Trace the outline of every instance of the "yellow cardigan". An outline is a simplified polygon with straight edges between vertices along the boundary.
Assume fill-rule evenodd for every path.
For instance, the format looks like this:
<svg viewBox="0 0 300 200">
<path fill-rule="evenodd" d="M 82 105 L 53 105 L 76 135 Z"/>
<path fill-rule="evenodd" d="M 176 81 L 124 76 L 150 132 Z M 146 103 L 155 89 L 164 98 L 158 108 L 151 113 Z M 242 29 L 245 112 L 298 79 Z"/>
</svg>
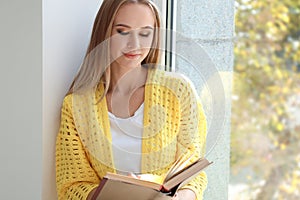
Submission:
<svg viewBox="0 0 300 200">
<path fill-rule="evenodd" d="M 142 161 L 141 167 L 142 173 L 150 173 L 158 175 L 162 175 L 167 172 L 170 166 L 181 154 L 186 153 L 190 154 L 195 153 L 195 159 L 204 156 L 205 143 L 206 137 L 206 121 L 205 116 L 198 98 L 193 88 L 188 80 L 176 74 L 153 69 L 149 69 L 145 88 L 144 103 L 144 124 L 142 144 Z M 58 196 L 58 200 L 85 200 L 91 190 L 98 186 L 99 182 L 107 172 L 115 172 L 112 155 L 112 151 L 110 129 L 107 106 L 105 97 L 99 101 L 104 89 L 102 83 L 94 91 L 90 91 L 83 94 L 71 94 L 65 97 L 61 111 L 61 123 L 56 143 L 56 180 Z M 201 200 L 207 184 L 207 178 L 205 172 L 201 172 L 199 176 L 194 179 L 184 187 L 193 190 L 197 196 L 197 200 Z"/>
</svg>

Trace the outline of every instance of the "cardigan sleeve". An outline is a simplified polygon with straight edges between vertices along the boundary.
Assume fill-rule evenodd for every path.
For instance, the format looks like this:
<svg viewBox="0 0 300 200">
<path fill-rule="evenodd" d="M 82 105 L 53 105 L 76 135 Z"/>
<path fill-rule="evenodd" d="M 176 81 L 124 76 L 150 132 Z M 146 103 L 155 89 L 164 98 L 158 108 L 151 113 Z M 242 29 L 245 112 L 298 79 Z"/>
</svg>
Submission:
<svg viewBox="0 0 300 200">
<path fill-rule="evenodd" d="M 205 114 L 199 99 L 195 91 L 189 84 L 185 84 L 186 89 L 182 96 L 183 102 L 184 104 L 181 109 L 182 116 L 181 123 L 181 127 L 180 132 L 178 136 L 178 148 L 177 150 L 178 154 L 186 153 L 190 154 L 194 154 L 193 159 L 189 162 L 192 162 L 204 156 L 205 152 L 207 125 Z M 206 174 L 203 170 L 201 173 L 186 185 L 181 188 L 184 189 L 190 189 L 195 192 L 197 200 L 202 200 L 204 191 L 206 188 L 208 183 Z"/>
<path fill-rule="evenodd" d="M 61 122 L 59 132 L 57 136 L 56 143 L 56 182 L 58 197 L 59 200 L 86 200 L 89 193 L 97 186 L 100 181 L 95 171 L 91 166 L 83 145 L 77 132 L 74 122 L 72 114 L 71 98 L 69 94 L 69 96 L 65 97 L 61 111 Z"/>
</svg>

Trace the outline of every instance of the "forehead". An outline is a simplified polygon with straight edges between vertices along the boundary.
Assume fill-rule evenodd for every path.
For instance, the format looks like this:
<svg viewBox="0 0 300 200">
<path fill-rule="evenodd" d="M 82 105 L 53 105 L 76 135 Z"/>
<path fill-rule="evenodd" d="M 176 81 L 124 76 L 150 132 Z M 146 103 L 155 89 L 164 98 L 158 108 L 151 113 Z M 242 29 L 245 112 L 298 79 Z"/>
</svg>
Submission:
<svg viewBox="0 0 300 200">
<path fill-rule="evenodd" d="M 114 25 L 119 24 L 125 24 L 131 27 L 132 28 L 139 28 L 149 26 L 154 26 L 155 22 L 155 18 L 154 14 L 151 9 L 151 8 L 146 5 L 142 4 L 133 3 L 129 3 L 122 6 L 121 7 L 118 11 L 114 20 Z"/>
</svg>

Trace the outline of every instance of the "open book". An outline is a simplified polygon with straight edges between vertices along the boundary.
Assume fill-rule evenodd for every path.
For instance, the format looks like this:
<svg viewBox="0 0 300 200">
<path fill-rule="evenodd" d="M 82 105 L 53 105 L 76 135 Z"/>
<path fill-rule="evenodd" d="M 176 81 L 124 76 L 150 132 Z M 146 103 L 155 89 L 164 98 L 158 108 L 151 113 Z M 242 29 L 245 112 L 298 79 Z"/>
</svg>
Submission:
<svg viewBox="0 0 300 200">
<path fill-rule="evenodd" d="M 109 173 L 103 178 L 95 192 L 91 200 L 120 200 L 118 199 L 127 200 L 166 200 L 171 199 L 178 189 L 187 183 L 196 176 L 206 167 L 211 164 L 207 159 L 203 158 L 196 161 L 189 165 L 187 165 L 191 157 L 187 159 L 181 156 L 171 167 L 166 175 L 162 177 L 148 174 L 142 175 L 138 178 L 127 176 L 117 174 Z"/>
</svg>

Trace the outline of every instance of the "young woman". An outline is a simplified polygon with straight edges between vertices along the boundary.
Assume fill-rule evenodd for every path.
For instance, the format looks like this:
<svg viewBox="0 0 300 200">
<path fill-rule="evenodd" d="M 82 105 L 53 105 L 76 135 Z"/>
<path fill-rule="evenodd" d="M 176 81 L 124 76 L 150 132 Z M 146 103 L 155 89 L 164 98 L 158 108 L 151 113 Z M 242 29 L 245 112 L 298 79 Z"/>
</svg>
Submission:
<svg viewBox="0 0 300 200">
<path fill-rule="evenodd" d="M 85 59 L 64 100 L 61 115 L 61 124 L 56 143 L 56 178 L 58 195 L 58 199 L 91 199 L 93 193 L 101 180 L 107 172 L 126 174 L 132 173 L 139 174 L 151 174 L 161 176 L 166 173 L 175 160 L 182 154 L 189 154 L 194 155 L 192 161 L 204 155 L 206 132 L 206 120 L 198 98 L 193 88 L 188 80 L 180 75 L 164 72 L 157 69 L 159 58 L 159 37 L 160 19 L 155 5 L 149 0 L 104 0 L 95 20 L 92 35 Z M 181 188 L 173 199 L 180 200 L 200 200 L 207 185 L 206 173 L 202 172 L 197 177 Z"/>
</svg>

